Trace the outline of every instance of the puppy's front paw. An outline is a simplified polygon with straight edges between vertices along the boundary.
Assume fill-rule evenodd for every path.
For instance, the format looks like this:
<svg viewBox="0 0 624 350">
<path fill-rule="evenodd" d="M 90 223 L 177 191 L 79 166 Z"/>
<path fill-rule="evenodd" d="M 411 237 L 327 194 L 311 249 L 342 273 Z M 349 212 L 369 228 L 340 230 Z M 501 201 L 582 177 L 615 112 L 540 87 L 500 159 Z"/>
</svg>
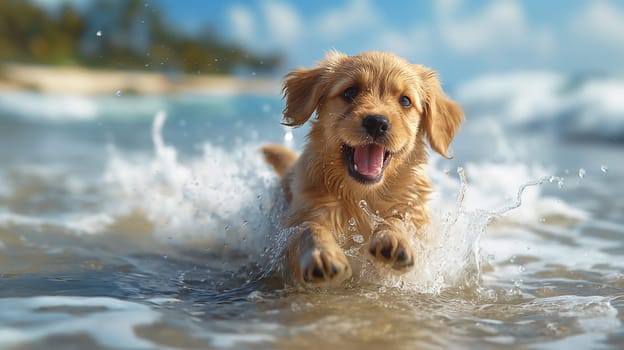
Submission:
<svg viewBox="0 0 624 350">
<path fill-rule="evenodd" d="M 337 285 L 351 276 L 352 272 L 349 264 L 345 255 L 338 246 L 334 247 L 330 245 L 311 247 L 306 254 L 302 257 L 300 269 L 301 273 L 301 278 L 305 283 L 315 285 Z"/>
<path fill-rule="evenodd" d="M 390 231 L 381 231 L 373 234 L 373 235 L 369 244 L 369 252 L 375 260 L 385 265 L 389 265 L 395 270 L 402 272 L 406 272 L 414 266 L 414 258 L 412 250 L 406 240 L 398 235 Z"/>
</svg>

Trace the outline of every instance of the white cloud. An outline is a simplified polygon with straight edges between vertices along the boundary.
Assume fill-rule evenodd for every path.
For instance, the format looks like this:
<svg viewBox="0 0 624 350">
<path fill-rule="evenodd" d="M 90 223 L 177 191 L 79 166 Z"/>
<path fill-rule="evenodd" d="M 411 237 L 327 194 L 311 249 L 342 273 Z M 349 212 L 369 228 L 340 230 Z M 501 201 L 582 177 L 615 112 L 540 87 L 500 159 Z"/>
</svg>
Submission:
<svg viewBox="0 0 624 350">
<path fill-rule="evenodd" d="M 363 29 L 369 28 L 373 25 L 378 24 L 380 21 L 378 14 L 371 6 L 367 0 L 352 0 L 346 7 L 338 8 L 328 11 L 319 17 L 315 25 L 318 31 L 323 37 L 328 38 L 344 37 Z"/>
<path fill-rule="evenodd" d="M 439 17 L 444 18 L 454 15 L 461 6 L 461 0 L 440 0 L 433 2 L 435 12 Z"/>
<path fill-rule="evenodd" d="M 234 6 L 229 9 L 228 14 L 229 20 L 231 25 L 231 29 L 233 33 L 236 38 L 241 40 L 246 43 L 250 43 L 254 40 L 256 29 L 256 25 L 254 17 L 252 13 L 248 8 L 241 6 Z"/>
<path fill-rule="evenodd" d="M 302 29 L 301 24 L 304 23 L 294 8 L 287 4 L 278 2 L 268 1 L 264 3 L 263 9 L 270 35 L 278 46 L 285 47 L 295 44 L 301 35 Z"/>
<path fill-rule="evenodd" d="M 443 43 L 452 51 L 458 54 L 465 55 L 480 56 L 493 58 L 507 56 L 511 53 L 526 53 L 530 55 L 532 60 L 549 59 L 554 55 L 557 43 L 553 31 L 547 28 L 536 28 L 529 23 L 527 16 L 521 3 L 515 0 L 493 1 L 488 4 L 479 12 L 467 17 L 460 18 L 457 13 L 462 6 L 461 0 L 442 0 L 435 5 L 437 25 Z"/>
<path fill-rule="evenodd" d="M 599 40 L 603 43 L 621 48 L 624 43 L 624 12 L 620 10 L 617 6 L 613 6 L 610 2 L 601 1 L 588 3 L 586 8 L 582 9 L 577 15 L 572 17 L 571 24 L 573 31 L 589 40 Z"/>
<path fill-rule="evenodd" d="M 441 35 L 450 48 L 460 53 L 469 54 L 474 54 L 497 46 L 516 45 L 520 42 L 528 41 L 529 32 L 523 9 L 518 3 L 511 1 L 498 1 L 492 3 L 481 12 L 470 18 L 456 19 L 455 12 L 457 5 L 444 7 L 445 12 L 439 14 Z"/>
<path fill-rule="evenodd" d="M 408 59 L 416 59 L 420 62 L 429 53 L 428 50 L 430 43 L 429 37 L 430 35 L 429 31 L 425 28 L 415 28 L 409 32 L 388 30 L 380 32 L 373 42 L 376 50 L 388 51 L 404 57 Z"/>
</svg>

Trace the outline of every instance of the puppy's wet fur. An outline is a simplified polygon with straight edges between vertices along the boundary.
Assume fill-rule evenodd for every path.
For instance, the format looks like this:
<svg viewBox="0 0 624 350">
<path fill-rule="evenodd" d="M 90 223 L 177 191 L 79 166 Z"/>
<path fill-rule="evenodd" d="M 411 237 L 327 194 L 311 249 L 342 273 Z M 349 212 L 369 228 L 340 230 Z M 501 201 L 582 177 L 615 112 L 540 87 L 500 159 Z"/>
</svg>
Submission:
<svg viewBox="0 0 624 350">
<path fill-rule="evenodd" d="M 421 65 L 413 64 L 390 53 L 368 52 L 352 56 L 332 51 L 313 68 L 295 70 L 286 76 L 283 89 L 285 99 L 284 124 L 295 127 L 302 125 L 316 112 L 305 148 L 300 156 L 283 146 L 267 145 L 262 148 L 266 160 L 282 178 L 282 184 L 288 203 L 284 225 L 297 228 L 289 239 L 286 251 L 289 272 L 296 283 L 321 286 L 336 285 L 349 278 L 352 272 L 348 261 L 337 240 L 340 234 L 348 235 L 349 219 L 355 219 L 358 233 L 364 235 L 368 253 L 374 261 L 403 274 L 414 266 L 414 254 L 409 244 L 409 235 L 419 231 L 428 221 L 427 198 L 433 189 L 425 172 L 427 160 L 426 145 L 447 158 L 451 141 L 464 119 L 460 106 L 446 96 L 434 71 Z M 376 224 L 359 205 L 364 199 L 369 209 L 384 220 Z"/>
</svg>

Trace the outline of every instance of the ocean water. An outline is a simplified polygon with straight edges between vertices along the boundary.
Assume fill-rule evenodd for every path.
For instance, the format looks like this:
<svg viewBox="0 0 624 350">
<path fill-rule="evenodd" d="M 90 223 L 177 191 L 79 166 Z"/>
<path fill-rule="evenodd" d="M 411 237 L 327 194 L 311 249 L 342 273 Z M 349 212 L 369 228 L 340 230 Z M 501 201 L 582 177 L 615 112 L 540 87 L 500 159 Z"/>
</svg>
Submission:
<svg viewBox="0 0 624 350">
<path fill-rule="evenodd" d="M 452 146 L 456 157 L 450 161 L 431 155 L 430 175 L 437 190 L 431 202 L 434 217 L 426 230 L 432 244 L 413 243 L 418 260 L 413 272 L 399 277 L 374 270 L 368 263 L 359 233 L 345 229 L 344 238 L 359 243 L 346 254 L 361 269 L 342 287 L 329 290 L 299 290 L 285 285 L 280 278 L 281 236 L 288 233 L 278 226 L 281 201 L 275 176 L 261 159 L 257 148 L 264 143 L 284 143 L 298 150 L 304 146 L 306 127 L 290 131 L 279 124 L 282 105 L 277 91 L 261 95 L 209 95 L 198 93 L 163 96 L 112 95 L 92 97 L 15 92 L 0 92 L 0 348 L 17 349 L 81 348 L 108 349 L 211 348 L 219 349 L 316 348 L 327 346 L 343 349 L 414 348 L 562 349 L 579 348 L 623 349 L 624 345 L 624 165 L 624 81 L 607 77 L 567 77 L 548 72 L 487 76 L 450 88 L 450 93 L 464 105 L 468 121 Z"/>
</svg>

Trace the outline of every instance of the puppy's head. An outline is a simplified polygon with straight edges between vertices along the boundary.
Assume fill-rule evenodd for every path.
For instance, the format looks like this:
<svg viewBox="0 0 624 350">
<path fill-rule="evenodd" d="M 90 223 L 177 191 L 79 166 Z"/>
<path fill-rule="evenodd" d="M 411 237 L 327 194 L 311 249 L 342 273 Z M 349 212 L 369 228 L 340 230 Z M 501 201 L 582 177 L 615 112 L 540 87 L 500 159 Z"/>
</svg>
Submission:
<svg viewBox="0 0 624 350">
<path fill-rule="evenodd" d="M 445 95 L 434 71 L 419 65 L 414 65 L 392 54 L 379 52 L 371 52 L 350 56 L 331 51 L 316 67 L 309 69 L 298 69 L 288 74 L 284 84 L 284 93 L 286 100 L 284 115 L 285 125 L 299 126 L 306 122 L 316 110 L 317 116 L 309 136 L 310 146 L 321 155 L 336 177 L 346 173 L 360 184 L 371 185 L 381 183 L 384 177 L 396 172 L 415 150 L 422 152 L 423 138 L 427 139 L 432 148 L 443 156 L 448 157 L 448 148 L 463 119 L 463 113 L 459 106 Z"/>
</svg>

